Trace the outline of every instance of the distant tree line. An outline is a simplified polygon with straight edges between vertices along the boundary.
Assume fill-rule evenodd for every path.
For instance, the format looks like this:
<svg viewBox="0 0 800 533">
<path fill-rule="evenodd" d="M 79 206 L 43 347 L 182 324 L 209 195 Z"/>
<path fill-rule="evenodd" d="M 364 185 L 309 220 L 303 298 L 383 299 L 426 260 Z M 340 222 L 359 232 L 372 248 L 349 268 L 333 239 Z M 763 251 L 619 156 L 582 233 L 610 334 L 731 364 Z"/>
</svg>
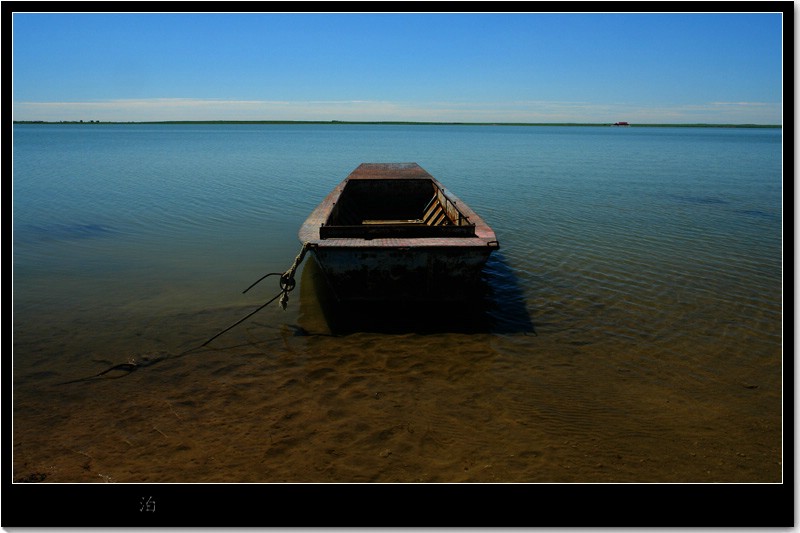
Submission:
<svg viewBox="0 0 800 533">
<path fill-rule="evenodd" d="M 682 124 L 669 124 L 589 123 L 513 123 L 495 122 L 485 123 L 463 122 L 425 122 L 403 121 L 296 121 L 284 120 L 240 121 L 227 120 L 197 121 L 130 121 L 126 122 L 90 120 L 56 121 L 49 121 L 37 120 L 33 121 L 15 120 L 13 124 L 166 124 L 276 124 L 280 125 L 305 124 L 319 124 L 342 125 L 352 124 L 359 125 L 429 125 L 466 126 L 571 126 L 596 127 L 622 125 L 630 127 L 675 127 L 698 128 L 782 128 L 782 125 L 741 124 L 708 124 L 704 123 Z"/>
</svg>

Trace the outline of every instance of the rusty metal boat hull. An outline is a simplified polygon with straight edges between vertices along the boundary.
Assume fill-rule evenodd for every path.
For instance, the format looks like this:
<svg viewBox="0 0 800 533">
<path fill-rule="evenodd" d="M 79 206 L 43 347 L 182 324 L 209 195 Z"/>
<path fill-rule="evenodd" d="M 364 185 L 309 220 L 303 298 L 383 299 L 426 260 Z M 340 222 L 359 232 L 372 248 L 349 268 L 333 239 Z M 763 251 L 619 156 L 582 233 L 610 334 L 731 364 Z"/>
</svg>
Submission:
<svg viewBox="0 0 800 533">
<path fill-rule="evenodd" d="M 338 185 L 312 212 L 299 231 L 298 238 L 307 246 L 335 297 L 341 302 L 371 301 L 376 302 L 468 301 L 480 288 L 482 271 L 491 253 L 500 248 L 495 233 L 477 214 L 416 163 L 363 163 Z"/>
</svg>

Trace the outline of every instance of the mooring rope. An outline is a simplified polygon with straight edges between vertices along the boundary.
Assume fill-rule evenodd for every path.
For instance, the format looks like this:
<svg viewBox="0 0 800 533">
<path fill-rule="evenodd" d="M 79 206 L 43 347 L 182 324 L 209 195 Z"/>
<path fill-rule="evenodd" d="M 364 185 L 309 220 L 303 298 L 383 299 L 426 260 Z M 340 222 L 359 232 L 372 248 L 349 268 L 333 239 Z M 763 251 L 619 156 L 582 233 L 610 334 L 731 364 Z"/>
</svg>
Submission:
<svg viewBox="0 0 800 533">
<path fill-rule="evenodd" d="M 288 294 L 296 287 L 295 274 L 303 260 L 308 250 L 315 245 L 305 242 L 290 268 L 283 273 L 271 273 L 264 275 L 242 292 L 244 294 L 261 281 L 270 276 L 276 275 L 280 276 L 280 292 L 268 301 L 241 319 L 221 331 L 200 345 L 172 357 L 177 358 L 204 347 L 217 338 L 257 313 L 280 297 L 280 304 L 283 310 L 286 310 L 289 298 Z M 151 357 L 144 356 L 138 359 L 132 359 L 128 362 L 115 365 L 95 375 L 60 383 L 60 385 L 79 382 L 96 380 L 100 378 L 109 379 L 103 377 L 114 370 L 126 372 L 120 378 L 142 367 L 149 366 L 168 358 L 169 354 L 165 356 Z"/>
<path fill-rule="evenodd" d="M 258 280 L 242 292 L 245 293 L 262 280 L 273 275 L 280 275 L 279 285 L 281 290 L 276 296 L 249 314 L 227 328 L 221 331 L 206 341 L 200 346 L 205 346 L 218 337 L 246 320 L 280 297 L 281 297 L 280 304 L 282 309 L 286 310 L 288 302 L 288 293 L 295 289 L 296 283 L 294 277 L 297 269 L 302 262 L 308 250 L 312 245 L 307 242 L 303 244 L 300 252 L 296 257 L 291 267 L 285 272 L 282 275 L 278 273 L 271 273 L 267 274 Z"/>
</svg>

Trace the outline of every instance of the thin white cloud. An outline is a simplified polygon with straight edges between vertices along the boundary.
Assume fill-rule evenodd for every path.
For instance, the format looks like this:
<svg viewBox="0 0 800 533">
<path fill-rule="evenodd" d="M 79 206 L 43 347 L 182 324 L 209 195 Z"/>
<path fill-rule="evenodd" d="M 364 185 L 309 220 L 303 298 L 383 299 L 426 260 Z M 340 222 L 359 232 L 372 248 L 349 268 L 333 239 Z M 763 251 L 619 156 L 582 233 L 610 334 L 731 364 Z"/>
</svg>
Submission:
<svg viewBox="0 0 800 533">
<path fill-rule="evenodd" d="M 712 105 L 729 106 L 757 107 L 763 107 L 773 105 L 768 103 L 762 102 L 712 102 Z"/>
<path fill-rule="evenodd" d="M 310 120 L 460 122 L 558 122 L 603 123 L 621 120 L 643 123 L 743 123 L 782 124 L 781 104 L 759 102 L 716 102 L 694 105 L 656 105 L 528 100 L 503 102 L 403 102 L 359 100 L 314 101 L 237 100 L 231 99 L 155 98 L 73 102 L 15 102 L 13 109 L 14 120 L 72 121 L 85 120 L 132 122 L 144 121 L 195 120 Z"/>
</svg>

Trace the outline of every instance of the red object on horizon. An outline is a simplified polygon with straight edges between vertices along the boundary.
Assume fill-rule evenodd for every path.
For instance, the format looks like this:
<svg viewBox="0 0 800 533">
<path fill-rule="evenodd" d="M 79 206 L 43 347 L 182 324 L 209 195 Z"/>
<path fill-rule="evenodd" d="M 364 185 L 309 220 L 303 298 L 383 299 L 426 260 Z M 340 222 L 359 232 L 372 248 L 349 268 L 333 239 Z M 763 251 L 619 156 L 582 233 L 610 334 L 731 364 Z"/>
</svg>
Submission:
<svg viewBox="0 0 800 533">
<path fill-rule="evenodd" d="M 629 126 L 629 123 L 624 121 L 622 121 L 614 123 L 615 126 Z"/>
</svg>

